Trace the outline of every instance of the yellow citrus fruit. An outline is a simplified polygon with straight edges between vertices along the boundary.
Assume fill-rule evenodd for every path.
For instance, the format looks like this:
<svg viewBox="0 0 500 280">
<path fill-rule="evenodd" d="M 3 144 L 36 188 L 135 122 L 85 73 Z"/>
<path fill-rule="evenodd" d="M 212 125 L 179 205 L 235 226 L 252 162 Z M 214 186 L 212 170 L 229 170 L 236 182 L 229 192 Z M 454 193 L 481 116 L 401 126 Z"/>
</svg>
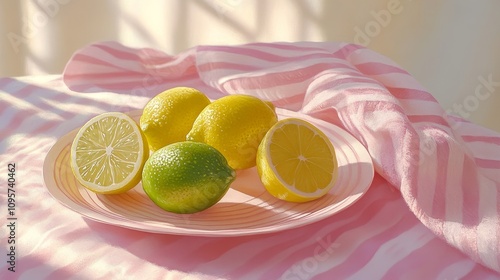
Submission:
<svg viewBox="0 0 500 280">
<path fill-rule="evenodd" d="M 186 138 L 188 140 L 207 143 L 221 152 L 227 160 L 230 166 L 234 169 L 245 169 L 255 166 L 257 149 L 262 139 L 268 130 L 277 122 L 277 117 L 273 105 L 269 102 L 265 102 L 255 97 L 237 94 L 223 97 L 213 102 L 203 109 L 203 110 L 196 119 L 191 130 L 188 134 Z"/>
<path fill-rule="evenodd" d="M 124 113 L 114 112 L 99 115 L 93 118 L 80 128 L 73 142 L 71 148 L 71 168 L 77 180 L 85 187 L 93 192 L 105 194 L 120 193 L 127 191 L 137 185 L 141 179 L 142 169 L 149 155 L 148 145 L 136 122 Z"/>
<path fill-rule="evenodd" d="M 203 108 L 210 104 L 210 100 L 201 92 L 193 88 L 183 87 L 177 87 L 165 91 L 152 98 L 145 106 L 140 121 L 140 127 L 147 139 L 151 150 L 157 150 L 167 145 L 172 143 L 186 140 L 186 135 L 191 129 L 194 121 Z"/>
<path fill-rule="evenodd" d="M 204 143 L 185 141 L 168 145 L 154 152 L 145 164 L 142 179 L 142 185 L 145 192 L 155 204 L 167 211 L 177 213 L 194 213 L 207 209 L 219 201 L 224 195 L 235 178 L 236 174 L 234 170 L 230 168 L 222 154 L 214 148 Z"/>
<path fill-rule="evenodd" d="M 323 132 L 310 123 L 300 119 L 291 118 L 278 121 L 268 132 L 262 141 L 258 149 L 257 160 L 257 169 L 262 182 L 267 190 L 274 196 L 280 199 L 293 202 L 303 202 L 316 199 L 324 195 L 334 186 L 337 176 L 337 161 L 334 148 L 331 142 Z"/>
</svg>

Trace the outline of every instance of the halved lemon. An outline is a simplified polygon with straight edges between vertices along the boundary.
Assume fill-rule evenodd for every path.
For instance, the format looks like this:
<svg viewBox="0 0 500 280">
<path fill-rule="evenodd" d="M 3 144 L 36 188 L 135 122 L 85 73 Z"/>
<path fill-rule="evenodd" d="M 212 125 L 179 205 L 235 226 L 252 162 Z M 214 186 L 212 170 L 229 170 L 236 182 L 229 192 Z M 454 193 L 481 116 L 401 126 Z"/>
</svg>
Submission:
<svg viewBox="0 0 500 280">
<path fill-rule="evenodd" d="M 149 149 L 145 138 L 136 122 L 126 114 L 118 112 L 112 112 L 99 115 L 88 121 L 78 132 L 71 146 L 71 166 L 76 179 L 85 187 L 94 192 L 103 194 L 122 193 L 127 191 L 137 185 L 141 179 L 143 167 L 149 155 Z"/>
<path fill-rule="evenodd" d="M 333 145 L 326 135 L 319 129 L 312 124 L 303 120 L 295 118 L 288 118 L 277 122 L 266 134 L 259 146 L 257 156 L 257 169 L 262 182 L 269 193 L 280 199 L 293 202 L 306 202 L 322 197 L 334 186 L 338 171 L 338 165 Z"/>
</svg>

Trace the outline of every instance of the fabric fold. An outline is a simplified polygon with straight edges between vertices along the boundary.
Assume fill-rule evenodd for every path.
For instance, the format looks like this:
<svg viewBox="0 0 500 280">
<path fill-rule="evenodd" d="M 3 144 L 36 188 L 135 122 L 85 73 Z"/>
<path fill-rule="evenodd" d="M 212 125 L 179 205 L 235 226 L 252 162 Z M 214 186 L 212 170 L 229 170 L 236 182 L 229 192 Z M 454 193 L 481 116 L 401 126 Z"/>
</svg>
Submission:
<svg viewBox="0 0 500 280">
<path fill-rule="evenodd" d="M 275 106 L 299 112 L 340 126 L 357 138 L 369 151 L 375 165 L 376 172 L 401 192 L 401 197 L 419 220 L 435 234 L 476 261 L 496 271 L 500 271 L 500 175 L 500 135 L 456 117 L 448 115 L 432 95 L 423 88 L 409 73 L 387 58 L 369 49 L 353 44 L 330 42 L 256 43 L 234 46 L 199 46 L 173 56 L 151 49 L 132 49 L 114 42 L 103 42 L 91 45 L 76 52 L 68 63 L 63 74 L 64 83 L 72 90 L 89 92 L 102 90 L 129 91 L 137 90 L 138 94 L 153 96 L 164 86 L 180 85 L 195 80 L 212 99 L 227 94 L 249 94 L 273 102 Z"/>
</svg>

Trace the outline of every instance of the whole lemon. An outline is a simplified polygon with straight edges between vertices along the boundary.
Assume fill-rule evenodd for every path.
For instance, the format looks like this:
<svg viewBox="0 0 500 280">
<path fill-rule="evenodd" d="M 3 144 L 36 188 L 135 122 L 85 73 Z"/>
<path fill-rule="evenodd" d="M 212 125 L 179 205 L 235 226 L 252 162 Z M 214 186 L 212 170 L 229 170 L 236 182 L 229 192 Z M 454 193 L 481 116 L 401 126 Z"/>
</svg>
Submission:
<svg viewBox="0 0 500 280">
<path fill-rule="evenodd" d="M 186 137 L 187 140 L 202 142 L 209 144 L 221 152 L 227 160 L 230 166 L 234 169 L 244 169 L 252 167 L 256 165 L 256 155 L 258 146 L 268 130 L 277 122 L 277 116 L 275 112 L 274 107 L 270 102 L 263 101 L 256 97 L 246 95 L 236 94 L 223 97 L 213 102 L 203 109 L 203 110 L 196 119 L 191 130 Z"/>
<path fill-rule="evenodd" d="M 187 87 L 176 87 L 165 91 L 152 98 L 145 106 L 140 121 L 140 127 L 144 134 L 152 151 L 154 151 L 174 142 L 185 141 L 187 133 L 191 130 L 194 121 L 198 115 L 211 101 L 201 92 L 196 89 Z"/>
<path fill-rule="evenodd" d="M 184 141 L 168 145 L 154 152 L 146 162 L 142 175 L 142 185 L 145 192 L 155 204 L 167 211 L 177 213 L 194 213 L 207 209 L 219 201 L 225 194 L 236 177 L 235 171 L 229 167 L 225 158 L 215 148 L 203 143 Z"/>
</svg>

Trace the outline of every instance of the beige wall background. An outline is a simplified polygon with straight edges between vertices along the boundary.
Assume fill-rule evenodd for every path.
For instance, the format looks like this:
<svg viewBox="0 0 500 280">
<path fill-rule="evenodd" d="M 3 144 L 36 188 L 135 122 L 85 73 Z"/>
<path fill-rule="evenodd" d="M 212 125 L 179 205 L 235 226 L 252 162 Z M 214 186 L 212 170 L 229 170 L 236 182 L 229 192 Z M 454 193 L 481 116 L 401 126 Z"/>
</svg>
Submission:
<svg viewBox="0 0 500 280">
<path fill-rule="evenodd" d="M 443 0 L 439 1 L 397 0 L 176 0 L 122 0 L 3 0 L 0 4 L 0 76 L 40 75 L 61 73 L 66 62 L 74 51 L 92 42 L 103 40 L 115 40 L 133 47 L 154 47 L 173 55 L 193 46 L 205 44 L 239 44 L 248 42 L 299 41 L 342 41 L 362 44 L 391 58 L 417 78 L 438 100 L 444 108 L 450 112 L 498 131 L 500 127 L 498 120 L 500 101 L 500 0 Z"/>
</svg>

